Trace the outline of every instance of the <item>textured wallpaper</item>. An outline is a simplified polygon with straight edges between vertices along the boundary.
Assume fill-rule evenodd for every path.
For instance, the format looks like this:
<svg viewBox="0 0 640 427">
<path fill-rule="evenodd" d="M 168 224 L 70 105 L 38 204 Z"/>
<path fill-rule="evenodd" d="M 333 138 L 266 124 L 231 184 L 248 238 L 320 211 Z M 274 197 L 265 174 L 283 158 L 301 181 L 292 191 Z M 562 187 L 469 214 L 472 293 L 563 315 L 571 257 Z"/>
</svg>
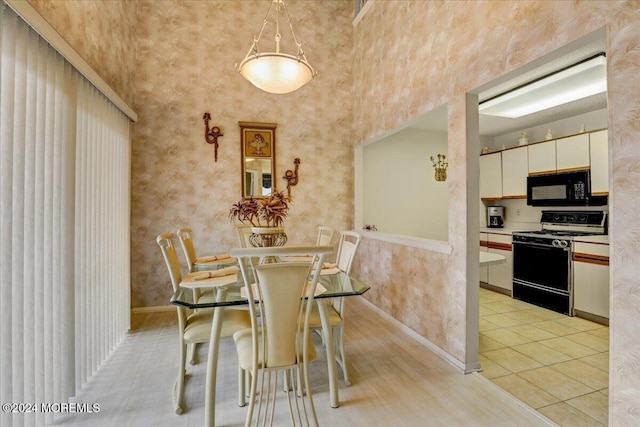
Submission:
<svg viewBox="0 0 640 427">
<path fill-rule="evenodd" d="M 28 0 L 84 59 L 129 105 L 133 105 L 134 90 L 133 85 L 133 73 L 135 50 L 133 35 L 133 28 L 135 24 L 135 0 L 110 1 L 94 0 Z"/>
<path fill-rule="evenodd" d="M 135 31 L 137 50 L 134 78 L 136 85 L 135 109 L 140 119 L 135 125 L 132 164 L 132 307 L 166 305 L 171 295 L 167 272 L 154 239 L 159 234 L 187 226 L 192 228 L 198 254 L 225 252 L 238 244 L 234 228 L 227 218 L 230 207 L 241 198 L 241 154 L 239 121 L 276 122 L 276 174 L 273 181 L 278 188 L 286 188 L 285 171 L 294 168 L 294 158 L 301 158 L 298 186 L 292 187 L 293 204 L 285 225 L 291 244 L 310 244 L 314 242 L 318 224 L 343 229 L 352 227 L 353 205 L 351 78 L 352 2 L 345 1 L 290 1 L 288 5 L 296 34 L 318 75 L 310 84 L 291 94 L 275 96 L 256 89 L 235 70 L 234 65 L 243 59 L 259 29 L 270 3 L 263 1 L 138 1 Z M 219 138 L 218 162 L 214 162 L 213 147 L 204 141 L 203 112 L 211 112 L 211 126 L 219 126 L 224 136 Z M 266 30 L 260 45 L 263 50 L 275 48 L 274 33 Z M 283 51 L 292 35 L 282 26 Z"/>
<path fill-rule="evenodd" d="M 465 93 L 576 39 L 606 25 L 609 68 L 609 123 L 613 169 L 611 200 L 612 356 L 610 400 L 612 425 L 640 425 L 640 342 L 637 338 L 640 319 L 640 227 L 636 215 L 640 208 L 640 149 L 640 100 L 640 2 L 580 1 L 376 1 L 354 30 L 354 50 L 359 53 L 354 64 L 354 118 L 356 143 L 364 142 L 446 102 L 449 116 L 449 242 L 454 251 L 448 256 L 366 239 L 353 270 L 373 287 L 365 297 L 464 363 L 470 359 L 466 353 L 467 297 L 467 198 Z M 477 156 L 479 147 L 473 147 L 469 155 Z"/>
</svg>

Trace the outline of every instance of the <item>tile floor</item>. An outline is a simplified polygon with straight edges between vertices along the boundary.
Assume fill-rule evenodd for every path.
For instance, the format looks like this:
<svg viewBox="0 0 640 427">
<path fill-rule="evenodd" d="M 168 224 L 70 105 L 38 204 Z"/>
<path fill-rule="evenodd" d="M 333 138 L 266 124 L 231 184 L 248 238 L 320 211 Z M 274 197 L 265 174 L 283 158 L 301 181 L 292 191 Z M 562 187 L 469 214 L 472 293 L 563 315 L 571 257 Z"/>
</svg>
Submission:
<svg viewBox="0 0 640 427">
<path fill-rule="evenodd" d="M 605 326 L 576 317 L 570 317 L 513 299 L 508 296 L 480 287 L 480 361 L 483 369 L 482 375 L 559 425 L 568 427 L 607 426 L 608 420 L 609 328 Z"/>
</svg>

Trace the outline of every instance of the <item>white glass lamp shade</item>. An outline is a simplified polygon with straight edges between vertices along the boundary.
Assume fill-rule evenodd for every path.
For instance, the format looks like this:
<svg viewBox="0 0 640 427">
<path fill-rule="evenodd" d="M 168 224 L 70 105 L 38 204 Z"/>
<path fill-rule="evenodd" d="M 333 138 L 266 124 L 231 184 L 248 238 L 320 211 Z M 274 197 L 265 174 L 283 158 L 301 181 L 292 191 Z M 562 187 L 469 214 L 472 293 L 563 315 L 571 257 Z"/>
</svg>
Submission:
<svg viewBox="0 0 640 427">
<path fill-rule="evenodd" d="M 240 73 L 250 82 L 258 88 L 270 93 L 279 94 L 284 94 L 292 92 L 303 86 L 311 80 L 314 76 L 314 70 L 305 60 L 301 60 L 294 56 L 281 53 L 263 53 L 258 56 L 254 55 L 246 57 L 239 66 Z"/>
</svg>

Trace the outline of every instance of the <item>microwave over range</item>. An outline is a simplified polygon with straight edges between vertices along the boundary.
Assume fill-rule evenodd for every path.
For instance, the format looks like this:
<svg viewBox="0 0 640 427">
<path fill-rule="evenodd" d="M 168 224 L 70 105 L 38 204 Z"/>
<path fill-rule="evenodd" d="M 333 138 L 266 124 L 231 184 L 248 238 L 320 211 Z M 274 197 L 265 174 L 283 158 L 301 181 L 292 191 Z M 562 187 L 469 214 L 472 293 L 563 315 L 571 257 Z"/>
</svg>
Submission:
<svg viewBox="0 0 640 427">
<path fill-rule="evenodd" d="M 577 171 L 529 176 L 527 179 L 527 204 L 531 206 L 602 206 L 607 204 L 607 196 L 591 196 L 591 182 L 589 169 Z"/>
</svg>

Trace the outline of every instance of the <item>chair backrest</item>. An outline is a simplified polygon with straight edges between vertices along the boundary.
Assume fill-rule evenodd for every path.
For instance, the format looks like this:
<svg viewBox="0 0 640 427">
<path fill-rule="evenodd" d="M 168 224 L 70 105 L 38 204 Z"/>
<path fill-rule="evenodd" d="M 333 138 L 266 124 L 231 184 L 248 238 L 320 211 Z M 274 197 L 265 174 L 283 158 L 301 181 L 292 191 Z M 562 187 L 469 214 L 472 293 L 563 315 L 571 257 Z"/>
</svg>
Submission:
<svg viewBox="0 0 640 427">
<path fill-rule="evenodd" d="M 179 262 L 173 239 L 175 235 L 172 233 L 165 233 L 157 236 L 157 242 L 162 252 L 170 276 L 173 289 L 176 292 L 182 280 L 182 277 Z"/>
<path fill-rule="evenodd" d="M 318 233 L 317 237 L 316 246 L 330 246 L 335 232 L 332 228 L 324 226 L 318 226 Z"/>
<path fill-rule="evenodd" d="M 236 225 L 236 232 L 238 236 L 239 242 L 241 248 L 251 248 L 252 246 L 249 241 L 249 237 L 251 234 L 251 227 L 253 226 L 247 225 Z"/>
<path fill-rule="evenodd" d="M 329 246 L 286 247 L 233 249 L 230 254 L 238 259 L 248 298 L 257 302 L 249 305 L 252 324 L 254 350 L 261 342 L 265 368 L 289 366 L 301 362 L 300 356 L 307 361 L 307 353 L 310 339 L 308 326 L 315 290 L 325 256 L 333 251 Z M 279 262 L 257 265 L 257 260 L 271 257 L 300 256 L 311 254 L 313 259 L 309 262 Z M 259 329 L 264 339 L 259 340 Z M 301 303 L 307 295 L 307 304 Z M 257 283 L 255 288 L 249 284 Z"/>
<path fill-rule="evenodd" d="M 349 274 L 351 269 L 354 258 L 360 243 L 361 237 L 359 233 L 351 231 L 340 231 L 340 238 L 336 260 L 339 269 Z"/>
<path fill-rule="evenodd" d="M 192 237 L 192 228 L 179 228 L 176 233 L 182 247 L 188 267 L 189 271 L 196 261 L 197 257 L 195 248 Z"/>
</svg>

